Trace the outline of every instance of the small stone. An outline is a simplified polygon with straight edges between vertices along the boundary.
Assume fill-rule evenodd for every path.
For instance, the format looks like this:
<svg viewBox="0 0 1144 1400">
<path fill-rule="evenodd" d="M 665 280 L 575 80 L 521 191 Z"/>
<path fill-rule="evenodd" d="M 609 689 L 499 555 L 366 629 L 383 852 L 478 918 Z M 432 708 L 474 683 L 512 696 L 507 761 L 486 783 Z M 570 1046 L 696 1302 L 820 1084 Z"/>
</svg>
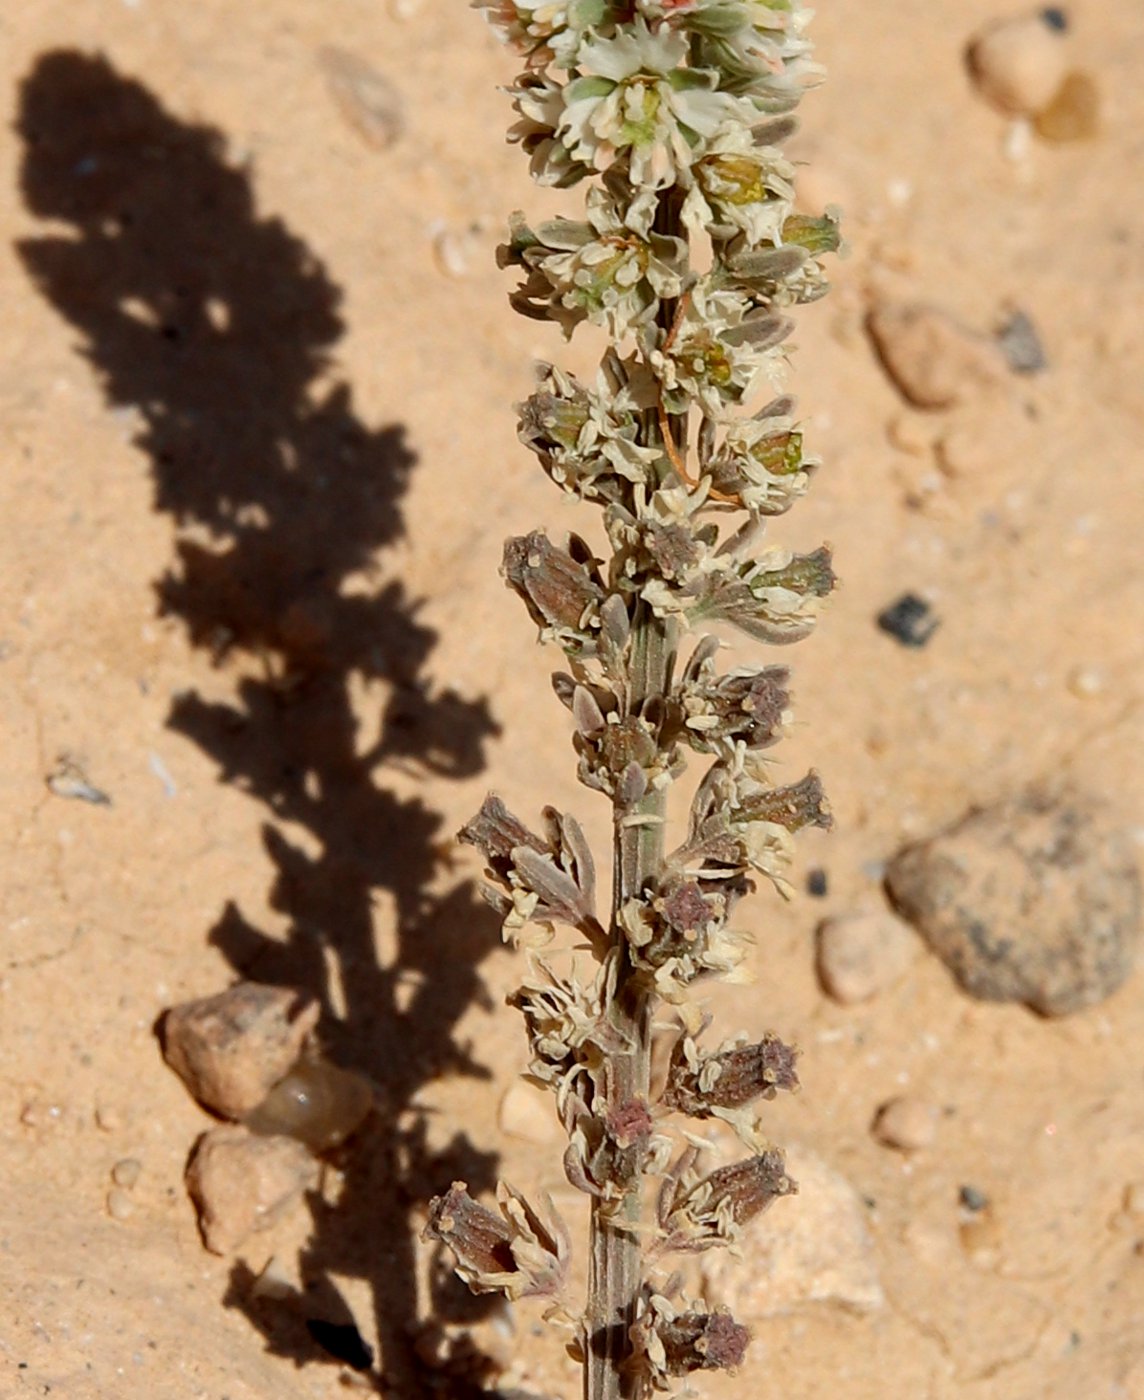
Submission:
<svg viewBox="0 0 1144 1400">
<path fill-rule="evenodd" d="M 1095 78 L 1084 72 L 1078 71 L 1069 74 L 1059 91 L 1046 109 L 1038 114 L 1034 123 L 1035 130 L 1042 139 L 1057 144 L 1090 139 L 1098 135 L 1100 124 L 1100 102 L 1099 91 Z"/>
<path fill-rule="evenodd" d="M 930 1104 L 910 1096 L 901 1096 L 887 1101 L 877 1112 L 872 1127 L 876 1140 L 883 1145 L 905 1152 L 917 1151 L 931 1146 L 935 1140 L 937 1127 L 937 1110 Z"/>
<path fill-rule="evenodd" d="M 1079 699 L 1090 699 L 1101 694 L 1105 688 L 1105 677 L 1100 670 L 1087 666 L 1076 666 L 1069 672 L 1067 683 L 1069 691 Z"/>
<path fill-rule="evenodd" d="M 561 1136 L 551 1097 L 523 1079 L 517 1079 L 507 1090 L 501 1100 L 498 1118 L 500 1128 L 506 1134 L 537 1145 L 551 1144 Z"/>
<path fill-rule="evenodd" d="M 944 475 L 952 479 L 983 477 L 996 464 L 997 456 L 996 439 L 980 429 L 969 426 L 960 426 L 942 434 L 936 445 L 936 456 L 938 465 Z"/>
<path fill-rule="evenodd" d="M 1021 1001 L 1046 1016 L 1061 1016 L 1102 1001 L 1120 987 L 1133 969 L 1141 933 L 1141 883 L 1130 835 L 1116 826 L 1113 812 L 1099 800 L 1080 793 L 1037 789 L 986 809 L 974 811 L 948 830 L 903 850 L 888 865 L 885 883 L 896 908 L 918 931 L 968 994 L 984 1001 Z"/>
<path fill-rule="evenodd" d="M 748 1269 L 722 1251 L 710 1251 L 702 1260 L 703 1295 L 710 1305 L 727 1305 L 738 1321 L 749 1323 L 792 1312 L 808 1304 L 834 1305 L 857 1313 L 871 1313 L 885 1304 L 864 1204 L 852 1185 L 815 1153 L 793 1144 L 786 1151 L 787 1168 L 798 1183 L 798 1198 L 786 1209 L 774 1208 L 747 1227 L 740 1251 L 752 1263 Z"/>
<path fill-rule="evenodd" d="M 919 409 L 942 410 L 968 400 L 999 380 L 1005 364 L 997 348 L 988 340 L 969 331 L 939 309 L 915 303 L 898 304 L 886 303 L 874 307 L 866 316 L 867 331 L 885 371 L 905 400 Z"/>
<path fill-rule="evenodd" d="M 1013 308 L 996 331 L 995 339 L 1011 370 L 1018 374 L 1032 374 L 1045 370 L 1048 365 L 1048 360 L 1035 325 L 1027 313 L 1019 308 Z"/>
<path fill-rule="evenodd" d="M 1048 107 L 1064 81 L 1067 69 L 1068 46 L 1057 26 L 1047 21 L 1043 13 L 997 22 L 989 26 L 970 43 L 967 56 L 970 71 L 979 92 L 999 111 L 1014 116 L 1033 116 Z"/>
<path fill-rule="evenodd" d="M 1040 16 L 1044 23 L 1054 30 L 1060 33 L 1068 32 L 1069 24 L 1067 13 L 1059 7 L 1043 7 L 1040 12 Z"/>
<path fill-rule="evenodd" d="M 447 276 L 458 279 L 468 276 L 471 271 L 469 253 L 465 241 L 453 231 L 447 228 L 439 228 L 433 236 L 432 244 L 435 261 L 439 269 Z"/>
<path fill-rule="evenodd" d="M 932 445 L 932 435 L 921 418 L 904 412 L 894 417 L 887 426 L 887 436 L 891 444 L 900 451 L 912 456 L 926 456 Z"/>
<path fill-rule="evenodd" d="M 963 1184 L 959 1190 L 959 1202 L 968 1212 L 977 1213 L 985 1210 L 989 1204 L 989 1198 L 983 1191 L 970 1184 Z"/>
<path fill-rule="evenodd" d="M 929 602 L 912 593 L 906 593 L 876 616 L 877 626 L 905 647 L 919 649 L 926 645 L 940 624 L 939 619 L 933 615 Z"/>
<path fill-rule="evenodd" d="M 106 1206 L 108 1214 L 112 1219 L 122 1222 L 128 1219 L 134 1213 L 135 1205 L 126 1191 L 116 1187 L 109 1191 L 106 1198 Z"/>
<path fill-rule="evenodd" d="M 370 146 L 383 150 L 393 145 L 403 132 L 405 124 L 403 99 L 395 85 L 359 54 L 333 46 L 325 46 L 319 52 L 319 61 L 324 72 L 328 89 L 339 112 L 348 125 Z"/>
<path fill-rule="evenodd" d="M 828 873 L 824 869 L 815 867 L 807 872 L 806 883 L 807 892 L 811 897 L 821 898 L 827 896 L 829 885 Z"/>
<path fill-rule="evenodd" d="M 1125 1188 L 1123 1203 L 1125 1212 L 1129 1215 L 1138 1219 L 1144 1216 L 1144 1181 L 1138 1181 L 1131 1184 Z"/>
<path fill-rule="evenodd" d="M 116 1186 L 129 1190 L 133 1188 L 138 1180 L 142 1171 L 142 1163 L 136 1158 L 126 1158 L 116 1162 L 111 1171 L 112 1179 Z"/>
<path fill-rule="evenodd" d="M 97 1126 L 102 1132 L 111 1133 L 119 1131 L 123 1125 L 122 1115 L 116 1107 L 110 1105 L 102 1104 L 96 1107 L 95 1114 L 95 1121 Z"/>
<path fill-rule="evenodd" d="M 175 1006 L 165 1014 L 162 1027 L 164 1057 L 199 1102 L 225 1118 L 241 1119 L 253 1110 L 294 1065 L 319 1018 L 320 1006 L 310 995 L 293 989 L 242 982 L 219 995 Z"/>
<path fill-rule="evenodd" d="M 888 911 L 851 913 L 826 920 L 819 926 L 817 938 L 817 969 L 823 988 L 836 1001 L 848 1005 L 865 1001 L 889 987 L 905 973 L 916 951 L 916 940 L 911 929 Z"/>
<path fill-rule="evenodd" d="M 251 1234 L 268 1229 L 283 1217 L 304 1191 L 317 1185 L 318 1165 L 304 1145 L 293 1138 L 257 1136 L 241 1126 L 223 1125 L 208 1131 L 198 1142 L 187 1170 L 187 1186 L 198 1212 L 204 1243 L 211 1252 L 222 1255 L 237 1249 Z"/>
</svg>

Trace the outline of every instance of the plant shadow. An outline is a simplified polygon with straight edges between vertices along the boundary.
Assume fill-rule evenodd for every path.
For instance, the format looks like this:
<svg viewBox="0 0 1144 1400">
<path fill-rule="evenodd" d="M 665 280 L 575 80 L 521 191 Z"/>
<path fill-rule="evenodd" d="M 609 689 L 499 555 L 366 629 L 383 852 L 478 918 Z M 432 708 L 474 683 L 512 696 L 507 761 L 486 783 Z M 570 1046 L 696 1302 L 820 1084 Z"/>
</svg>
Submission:
<svg viewBox="0 0 1144 1400">
<path fill-rule="evenodd" d="M 234 684 L 228 702 L 185 692 L 172 705 L 168 723 L 215 761 L 220 778 L 266 806 L 263 843 L 276 871 L 270 900 L 290 924 L 285 939 L 266 935 L 229 902 L 208 935 L 242 978 L 305 988 L 322 1002 L 322 1042 L 334 1062 L 363 1071 L 380 1086 L 383 1105 L 344 1156 L 345 1185 L 336 1208 L 312 1198 L 313 1232 L 302 1262 L 302 1312 L 259 1303 L 241 1264 L 233 1269 L 226 1302 L 247 1312 L 271 1350 L 301 1363 L 338 1360 L 365 1373 L 380 1394 L 470 1393 L 463 1377 L 440 1378 L 417 1360 L 418 1291 L 411 1214 L 458 1175 L 480 1191 L 493 1183 L 495 1161 L 459 1135 L 444 1153 L 430 1151 L 417 1093 L 443 1073 L 488 1077 L 454 1032 L 467 1007 L 486 998 L 477 967 L 499 942 L 496 920 L 467 886 L 438 893 L 449 834 L 429 805 L 384 786 L 387 772 L 461 779 L 481 771 L 486 740 L 497 732 L 486 702 L 436 688 L 427 671 L 435 639 L 399 579 L 384 578 L 378 554 L 404 534 L 401 503 L 416 462 L 401 425 L 372 428 L 356 417 L 351 389 L 331 373 L 331 354 L 343 333 L 339 291 L 316 256 L 280 219 L 259 216 L 246 172 L 228 161 L 220 131 L 175 119 L 146 87 L 99 58 L 60 49 L 41 56 L 22 84 L 17 127 L 25 143 L 21 188 L 30 211 L 68 227 L 22 242 L 18 252 L 40 292 L 73 327 L 111 407 L 130 414 L 153 474 L 155 507 L 175 523 L 175 560 L 156 584 L 157 604 Z M 368 1280 L 382 1355 L 375 1366 L 346 1329 L 355 1330 L 333 1278 Z M 363 738 L 352 698 L 370 685 L 387 695 L 376 734 Z M 469 1295 L 452 1282 L 432 1286 L 432 1306 L 442 1318 L 472 1316 Z"/>
</svg>

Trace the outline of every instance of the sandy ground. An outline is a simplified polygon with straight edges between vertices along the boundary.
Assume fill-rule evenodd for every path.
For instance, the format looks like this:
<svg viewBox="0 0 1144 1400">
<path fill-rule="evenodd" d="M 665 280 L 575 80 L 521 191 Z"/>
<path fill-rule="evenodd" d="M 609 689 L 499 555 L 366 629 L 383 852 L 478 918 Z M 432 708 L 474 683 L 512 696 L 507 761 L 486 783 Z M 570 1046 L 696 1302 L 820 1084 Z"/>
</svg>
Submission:
<svg viewBox="0 0 1144 1400">
<path fill-rule="evenodd" d="M 502 138 L 512 66 L 473 13 L 435 0 L 414 3 L 45 0 L 0 14 L 5 123 L 0 134 L 0 433 L 4 907 L 0 1025 L 0 1393 L 5 1397 L 333 1398 L 349 1384 L 414 1398 L 432 1389 L 409 1344 L 419 1316 L 468 1316 L 458 1288 L 424 1272 L 419 1205 L 454 1178 L 559 1187 L 558 1152 L 501 1133 L 497 1106 L 525 1062 L 517 1018 L 501 1006 L 517 968 L 472 890 L 477 865 L 449 841 L 491 784 L 524 816 L 553 801 L 606 835 L 600 802 L 574 785 L 565 724 L 527 621 L 496 575 L 503 535 L 576 519 L 516 444 L 510 404 L 527 392 L 532 356 L 563 354 L 555 336 L 511 315 L 491 252 L 510 208 L 547 209 Z M 759 980 L 712 997 L 724 1027 L 772 1028 L 803 1045 L 803 1094 L 773 1107 L 773 1135 L 817 1151 L 864 1196 L 886 1303 L 868 1314 L 809 1304 L 760 1324 L 749 1370 L 706 1390 L 714 1397 L 1144 1397 L 1144 1224 L 1121 1206 L 1144 1172 L 1144 1019 L 1138 978 L 1100 1007 L 1059 1021 L 968 1000 L 927 954 L 897 988 L 858 1008 L 831 1004 L 813 973 L 813 929 L 822 916 L 879 901 L 879 866 L 904 843 L 1040 778 L 1065 776 L 1112 799 L 1126 827 L 1144 831 L 1141 694 L 1144 372 L 1139 171 L 1144 154 L 1144 39 L 1137 0 L 1077 0 L 1070 43 L 1102 90 L 1103 126 L 1096 141 L 1005 153 L 1006 123 L 970 90 L 961 52 L 996 0 L 822 5 L 815 36 L 831 82 L 804 105 L 809 197 L 840 201 L 851 246 L 830 298 L 801 314 L 793 385 L 824 468 L 809 502 L 779 528 L 800 547 L 831 540 L 844 583 L 816 637 L 795 653 L 800 727 L 783 755 L 792 776 L 812 761 L 828 783 L 839 829 L 803 844 L 801 861 L 829 872 L 825 898 L 753 902 Z M 218 991 L 238 976 L 303 985 L 322 997 L 328 1053 L 381 1083 L 386 1105 L 306 1206 L 230 1260 L 204 1252 L 182 1181 L 188 1151 L 210 1121 L 161 1062 L 153 1025 L 166 1005 Z M 1050 365 L 929 415 L 906 408 L 862 331 L 872 299 L 930 301 L 983 333 L 1016 303 L 1038 326 Z M 405 131 L 382 149 L 334 102 L 321 52 L 332 45 L 377 67 L 403 95 Z M 905 1085 L 941 1110 L 936 1144 L 908 1158 L 871 1138 L 875 1107 Z M 526 1313 L 515 1321 L 519 1384 L 570 1398 L 578 1389 L 559 1342 Z M 906 589 L 930 599 L 943 624 L 924 651 L 900 648 L 871 619 Z M 306 1331 L 304 1316 L 354 1323 L 380 1355 L 373 1374 L 347 1371 Z M 306 1291 L 293 1311 L 252 1302 L 250 1282 L 272 1256 Z M 961 1231 L 957 1191 L 971 1182 L 992 1200 L 985 1248 Z M 66 800 L 45 785 L 66 755 L 111 804 Z M 113 1219 L 107 1210 L 112 1166 L 131 1157 L 143 1170 Z"/>
</svg>

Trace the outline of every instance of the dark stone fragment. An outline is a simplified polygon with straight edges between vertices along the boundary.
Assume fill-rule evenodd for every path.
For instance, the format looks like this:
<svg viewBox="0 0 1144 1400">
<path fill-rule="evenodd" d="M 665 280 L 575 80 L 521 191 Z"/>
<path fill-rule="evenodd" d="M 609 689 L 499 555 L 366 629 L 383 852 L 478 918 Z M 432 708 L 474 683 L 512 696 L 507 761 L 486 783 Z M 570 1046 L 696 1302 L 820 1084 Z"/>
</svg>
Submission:
<svg viewBox="0 0 1144 1400">
<path fill-rule="evenodd" d="M 975 1213 L 985 1210 L 989 1204 L 989 1197 L 982 1191 L 971 1184 L 965 1184 L 960 1187 L 959 1194 L 960 1204 L 966 1209 Z"/>
<path fill-rule="evenodd" d="M 1011 370 L 1019 374 L 1033 374 L 1048 368 L 1048 360 L 1037 330 L 1031 318 L 1022 310 L 1014 309 L 996 331 L 996 340 Z"/>
<path fill-rule="evenodd" d="M 1049 28 L 1057 32 L 1065 32 L 1069 27 L 1069 19 L 1066 11 L 1059 7 L 1043 7 L 1040 12 L 1040 18 Z"/>
<path fill-rule="evenodd" d="M 320 1319 L 306 1319 L 306 1327 L 314 1341 L 333 1357 L 357 1371 L 367 1371 L 373 1364 L 373 1350 L 365 1341 L 355 1323 L 335 1323 Z"/>
<path fill-rule="evenodd" d="M 876 621 L 879 628 L 893 637 L 903 646 L 920 649 L 926 645 L 939 625 L 939 620 L 933 615 L 930 605 L 923 599 L 912 593 L 906 593 L 878 614 Z"/>
<path fill-rule="evenodd" d="M 807 872 L 806 887 L 808 894 L 814 897 L 825 897 L 828 891 L 828 874 L 823 868 L 815 868 Z"/>
</svg>

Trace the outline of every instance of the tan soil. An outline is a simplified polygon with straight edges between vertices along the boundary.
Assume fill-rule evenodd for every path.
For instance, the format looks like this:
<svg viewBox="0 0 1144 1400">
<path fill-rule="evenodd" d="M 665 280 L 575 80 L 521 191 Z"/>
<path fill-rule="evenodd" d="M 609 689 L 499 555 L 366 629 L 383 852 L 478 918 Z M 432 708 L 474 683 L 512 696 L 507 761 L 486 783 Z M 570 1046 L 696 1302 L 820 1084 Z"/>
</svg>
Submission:
<svg viewBox="0 0 1144 1400">
<path fill-rule="evenodd" d="M 591 352 L 510 315 L 491 253 L 507 211 L 569 206 L 531 191 L 518 153 L 502 145 L 512 65 L 472 12 L 453 4 L 40 0 L 0 15 L 7 118 L 0 135 L 0 491 L 2 495 L 4 966 L 0 991 L 0 1395 L 100 1400 L 342 1396 L 344 1371 L 308 1337 L 301 1316 L 357 1322 L 397 1396 L 426 1394 L 408 1336 L 427 1306 L 418 1202 L 453 1179 L 561 1188 L 556 1152 L 498 1132 L 496 1106 L 525 1061 L 517 1018 L 501 1006 L 517 968 L 468 884 L 477 864 L 449 840 L 491 783 L 525 817 L 547 802 L 574 807 L 602 840 L 605 814 L 572 780 L 566 727 L 529 624 L 496 575 L 504 534 L 579 521 L 516 444 L 510 403 L 525 394 L 535 353 L 583 365 Z M 887 1305 L 861 1317 L 818 1303 L 760 1324 L 747 1372 L 705 1388 L 712 1397 L 1144 1397 L 1144 1220 L 1121 1208 L 1127 1186 L 1144 1178 L 1144 1015 L 1139 976 L 1105 1005 L 1059 1022 L 966 999 L 928 955 L 874 1001 L 839 1008 L 817 986 L 812 931 L 819 918 L 877 899 L 877 863 L 965 810 L 1061 772 L 1105 795 L 1144 832 L 1141 687 L 1144 381 L 1140 231 L 1144 39 L 1137 0 L 1082 0 L 1070 7 L 1078 64 L 1097 76 L 1104 108 L 1096 141 L 1004 153 L 1005 122 L 971 92 L 960 55 L 968 35 L 998 12 L 983 0 L 821 6 L 815 36 L 831 82 L 805 104 L 806 196 L 843 202 L 851 250 L 831 298 L 800 315 L 794 385 L 824 467 L 810 499 L 778 531 L 800 547 L 830 539 L 844 583 L 815 638 L 794 652 L 800 723 L 782 770 L 821 769 L 839 820 L 835 835 L 802 843 L 801 862 L 829 870 L 826 898 L 753 902 L 759 981 L 712 997 L 725 1027 L 774 1028 L 803 1045 L 803 1094 L 772 1109 L 773 1134 L 812 1148 L 866 1196 Z M 308 987 L 322 998 L 329 1054 L 379 1080 L 390 1104 L 306 1205 L 231 1261 L 204 1253 L 182 1179 L 189 1148 L 210 1123 L 162 1061 L 152 1026 L 166 1005 L 218 991 L 238 974 Z M 906 408 L 871 351 L 862 322 L 875 297 L 932 304 L 981 333 L 1016 302 L 1041 330 L 1051 367 L 929 416 Z M 319 52 L 332 44 L 374 64 L 405 96 L 406 131 L 385 149 L 333 99 Z M 904 1157 L 870 1136 L 876 1106 L 905 1091 L 941 1108 L 934 1146 Z M 557 1336 L 518 1320 L 518 1384 L 570 1398 L 578 1388 Z M 871 624 L 874 614 L 908 588 L 930 598 L 943 623 L 925 651 L 903 650 Z M 308 1290 L 293 1306 L 251 1303 L 250 1280 L 272 1257 Z M 112 804 L 66 800 L 45 783 L 64 754 Z M 961 1229 L 957 1190 L 968 1182 L 990 1196 L 989 1220 Z M 112 1201 L 111 1169 L 126 1156 L 143 1163 L 138 1183 Z M 463 1295 L 438 1279 L 437 1313 L 464 1317 Z"/>
</svg>

